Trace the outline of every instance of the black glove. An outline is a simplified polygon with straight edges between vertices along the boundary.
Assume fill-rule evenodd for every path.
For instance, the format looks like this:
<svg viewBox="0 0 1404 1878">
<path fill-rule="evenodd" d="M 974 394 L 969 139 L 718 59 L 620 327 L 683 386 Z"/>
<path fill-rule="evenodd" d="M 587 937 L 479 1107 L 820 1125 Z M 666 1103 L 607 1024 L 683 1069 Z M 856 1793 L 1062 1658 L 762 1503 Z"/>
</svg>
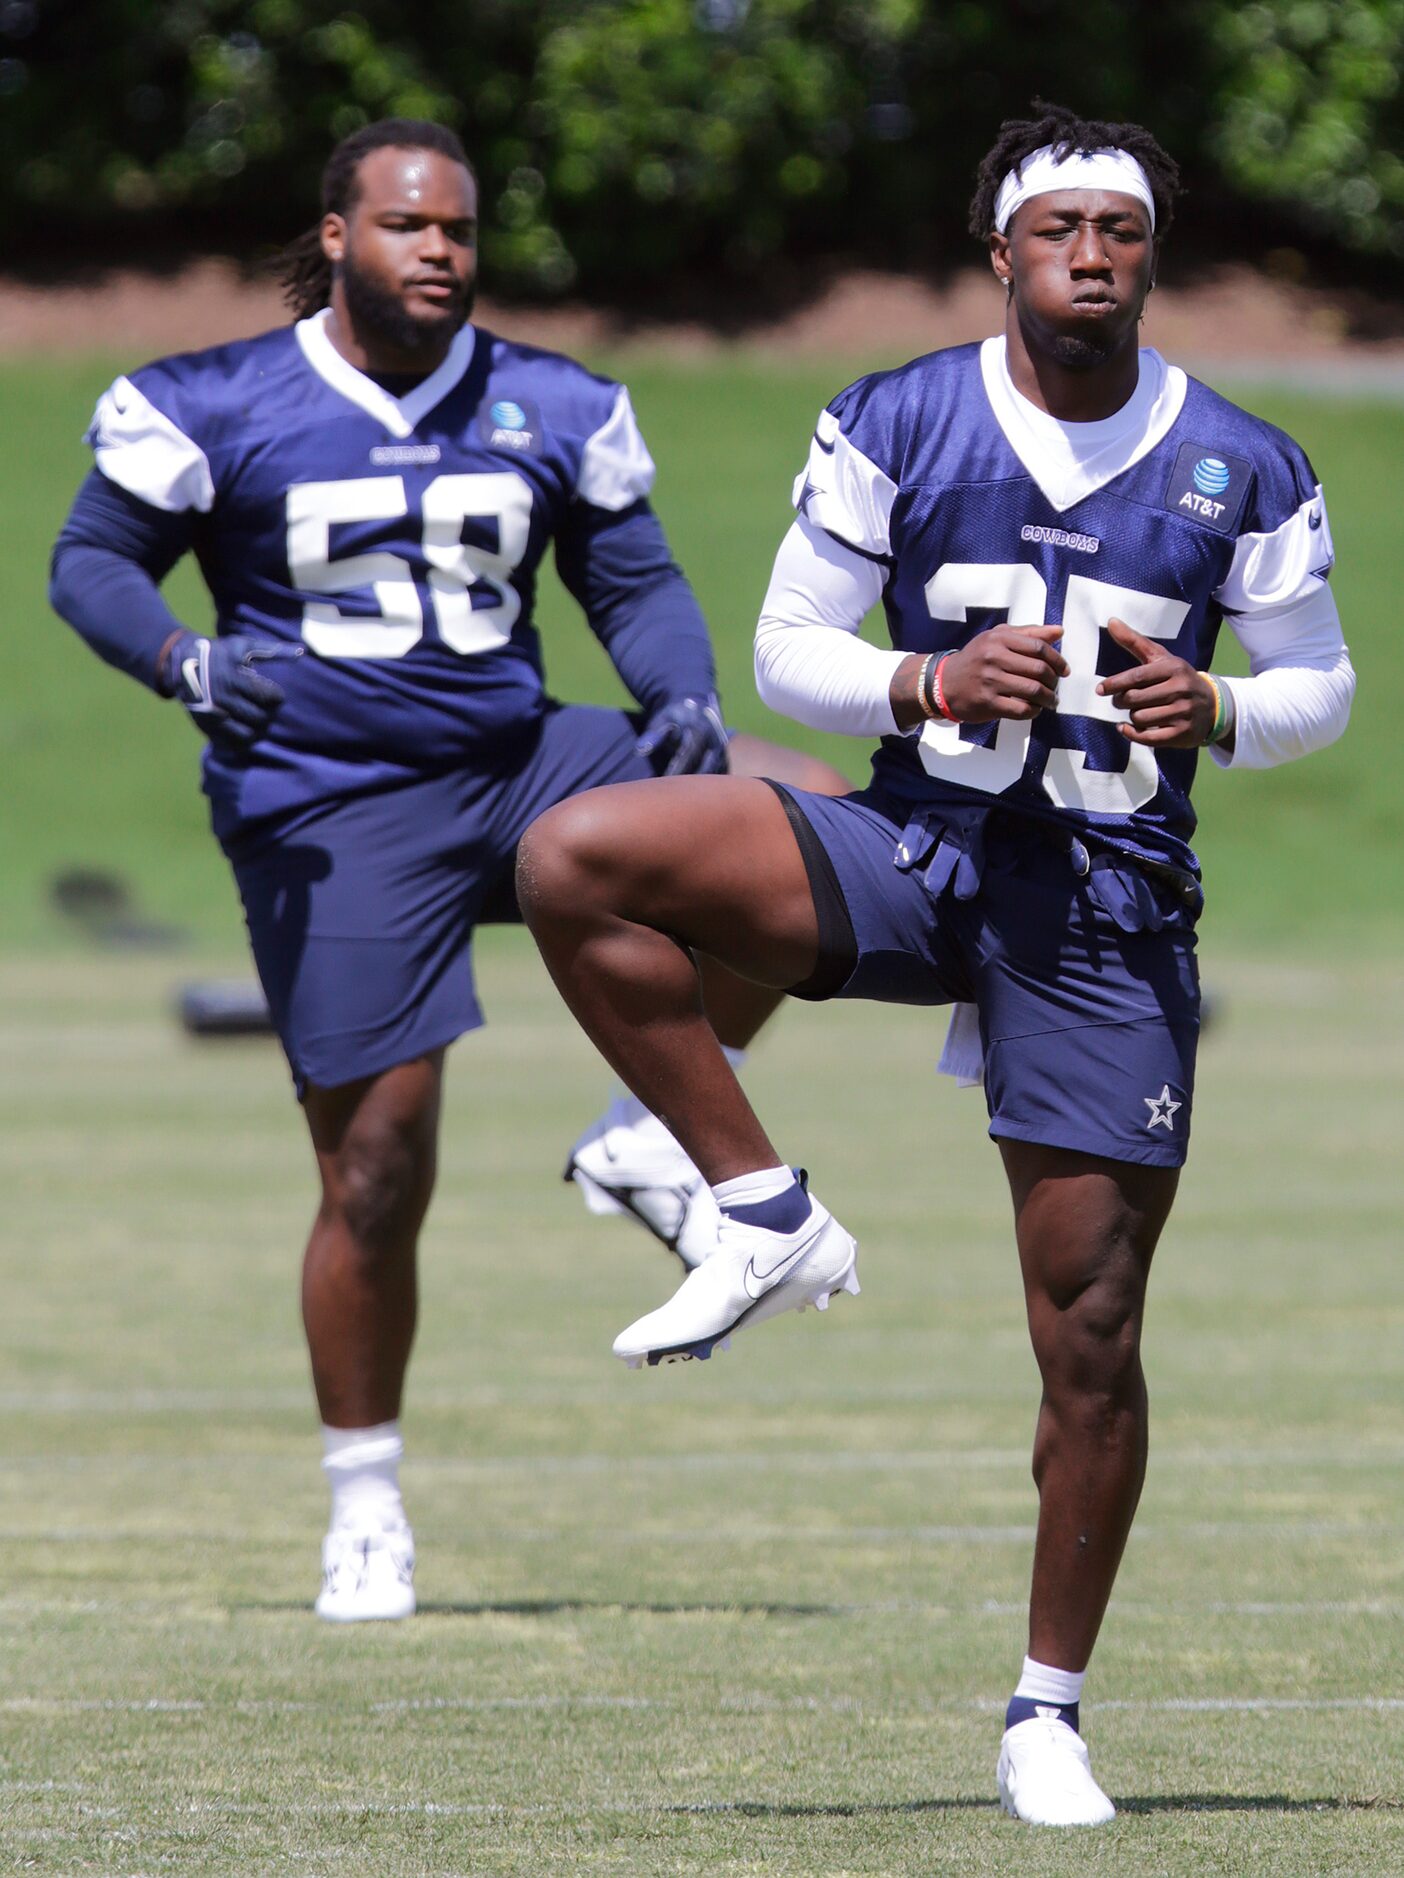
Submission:
<svg viewBox="0 0 1404 1878">
<path fill-rule="evenodd" d="M 284 700 L 284 691 L 258 668 L 264 663 L 301 656 L 305 648 L 238 633 L 213 639 L 186 631 L 167 648 L 162 664 L 160 690 L 180 701 L 205 734 L 242 748 L 249 747 L 262 736 Z"/>
<path fill-rule="evenodd" d="M 729 734 L 722 719 L 718 697 L 714 695 L 679 697 L 660 706 L 649 718 L 636 746 L 659 775 L 715 774 L 727 771 Z"/>
</svg>

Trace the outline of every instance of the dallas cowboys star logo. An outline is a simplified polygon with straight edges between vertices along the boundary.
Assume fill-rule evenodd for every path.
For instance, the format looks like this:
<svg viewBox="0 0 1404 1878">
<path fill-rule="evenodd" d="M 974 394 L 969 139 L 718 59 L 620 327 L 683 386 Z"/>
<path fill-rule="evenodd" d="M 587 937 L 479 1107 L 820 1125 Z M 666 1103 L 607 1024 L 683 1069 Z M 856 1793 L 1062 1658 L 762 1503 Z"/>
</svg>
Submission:
<svg viewBox="0 0 1404 1878">
<path fill-rule="evenodd" d="M 1147 1124 L 1148 1129 L 1153 1129 L 1159 1125 L 1164 1125 L 1168 1132 L 1173 1132 L 1174 1125 L 1173 1118 L 1183 1104 L 1172 1096 L 1167 1082 L 1163 1087 L 1159 1096 L 1142 1098 L 1151 1112 Z"/>
</svg>

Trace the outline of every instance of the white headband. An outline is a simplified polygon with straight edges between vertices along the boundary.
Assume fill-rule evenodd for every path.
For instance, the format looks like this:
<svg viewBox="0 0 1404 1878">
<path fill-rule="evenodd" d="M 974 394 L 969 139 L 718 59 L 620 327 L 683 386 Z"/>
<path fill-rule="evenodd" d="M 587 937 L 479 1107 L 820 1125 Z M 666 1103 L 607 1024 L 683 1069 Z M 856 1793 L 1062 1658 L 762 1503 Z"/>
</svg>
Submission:
<svg viewBox="0 0 1404 1878">
<path fill-rule="evenodd" d="M 1069 189 L 1112 191 L 1132 195 L 1143 203 L 1149 216 L 1152 232 L 1155 226 L 1155 209 L 1152 191 L 1144 169 L 1136 159 L 1120 149 L 1107 149 L 1089 153 L 1073 151 L 1061 159 L 1056 157 L 1053 146 L 1046 146 L 1025 159 L 1020 170 L 1011 170 L 1002 181 L 995 203 L 994 228 L 1004 234 L 1015 210 L 1031 197 Z"/>
</svg>

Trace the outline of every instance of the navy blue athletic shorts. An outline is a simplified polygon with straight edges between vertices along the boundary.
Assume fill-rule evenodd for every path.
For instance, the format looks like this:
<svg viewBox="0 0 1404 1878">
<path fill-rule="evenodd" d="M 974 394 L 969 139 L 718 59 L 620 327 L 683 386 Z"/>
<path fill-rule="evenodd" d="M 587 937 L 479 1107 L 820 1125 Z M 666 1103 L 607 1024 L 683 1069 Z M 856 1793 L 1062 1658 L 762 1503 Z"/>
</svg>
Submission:
<svg viewBox="0 0 1404 1878">
<path fill-rule="evenodd" d="M 964 1000 L 978 1007 L 991 1136 L 1038 1143 L 1122 1161 L 1167 1166 L 1183 1164 L 1189 1139 L 1199 1012 L 1194 926 L 1201 904 L 1197 882 L 1168 868 L 1148 871 L 1118 854 L 1093 852 L 1060 830 L 994 808 L 909 810 L 873 789 L 839 799 L 779 788 L 805 858 L 820 920 L 820 963 L 813 977 L 792 996 L 861 998 L 926 1006 Z"/>
<path fill-rule="evenodd" d="M 257 969 L 300 1094 L 308 1083 L 330 1087 L 372 1075 L 445 1044 L 483 1022 L 472 966 L 471 934 L 479 923 L 519 918 L 512 881 L 516 847 L 530 821 L 556 803 L 597 785 L 649 777 L 655 772 L 636 751 L 637 725 L 624 711 L 562 705 L 548 712 L 537 734 L 498 767 L 466 768 L 429 776 L 387 790 L 325 803 L 246 830 L 225 845 L 240 890 Z"/>
</svg>

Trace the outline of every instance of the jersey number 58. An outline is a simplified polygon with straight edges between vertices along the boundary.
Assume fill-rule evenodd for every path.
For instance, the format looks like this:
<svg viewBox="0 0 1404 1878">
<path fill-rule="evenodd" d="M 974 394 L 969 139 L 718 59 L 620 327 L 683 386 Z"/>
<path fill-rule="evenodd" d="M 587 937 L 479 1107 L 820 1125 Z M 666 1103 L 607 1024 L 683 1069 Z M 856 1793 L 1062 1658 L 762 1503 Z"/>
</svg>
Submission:
<svg viewBox="0 0 1404 1878">
<path fill-rule="evenodd" d="M 298 590 L 326 595 L 370 586 L 380 613 L 371 618 L 349 616 L 325 599 L 308 600 L 303 611 L 303 636 L 313 651 L 326 658 L 402 658 L 424 636 L 424 611 L 411 563 L 397 554 L 381 551 L 333 559 L 329 548 L 332 525 L 395 520 L 410 514 L 403 477 L 386 476 L 293 485 L 287 492 L 287 557 L 291 577 Z M 421 547 L 439 638 L 455 652 L 472 656 L 507 643 L 522 604 L 509 579 L 526 553 L 531 519 L 531 490 L 515 471 L 439 475 L 428 484 L 421 499 L 422 532 Z M 463 542 L 463 522 L 470 517 L 494 522 L 498 533 L 496 551 Z"/>
</svg>

